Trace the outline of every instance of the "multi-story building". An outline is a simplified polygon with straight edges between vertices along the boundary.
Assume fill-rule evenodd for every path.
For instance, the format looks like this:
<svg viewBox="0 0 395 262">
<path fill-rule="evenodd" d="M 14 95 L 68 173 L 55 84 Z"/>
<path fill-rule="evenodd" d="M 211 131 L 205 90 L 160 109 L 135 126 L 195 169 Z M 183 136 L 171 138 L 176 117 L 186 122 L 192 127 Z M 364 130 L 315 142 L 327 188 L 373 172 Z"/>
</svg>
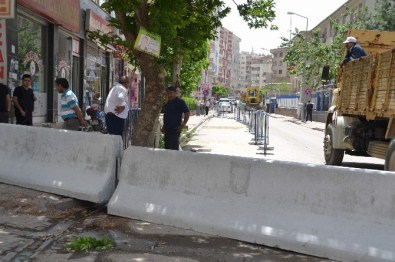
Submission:
<svg viewBox="0 0 395 262">
<path fill-rule="evenodd" d="M 233 33 L 227 29 L 223 27 L 220 28 L 219 45 L 219 61 L 218 80 L 224 87 L 229 89 L 230 87 L 231 74 L 232 62 L 232 57 L 233 37 Z"/>
<path fill-rule="evenodd" d="M 261 56 L 259 55 L 254 59 L 252 60 L 251 67 L 251 86 L 254 86 L 262 88 L 263 87 L 268 83 L 272 82 L 273 81 L 272 76 L 272 55 Z"/>
<path fill-rule="evenodd" d="M 280 48 L 271 49 L 270 51 L 273 56 L 272 67 L 272 74 L 273 78 L 272 81 L 275 82 L 289 82 L 289 74 L 287 62 L 283 61 L 288 51 L 288 47 L 278 47 Z"/>
<path fill-rule="evenodd" d="M 231 69 L 231 75 L 230 84 L 229 95 L 234 97 L 237 96 L 237 92 L 238 88 L 240 73 L 240 43 L 241 39 L 237 36 L 233 34 L 232 56 Z"/>
<path fill-rule="evenodd" d="M 218 29 L 216 34 L 218 37 L 210 42 L 209 67 L 202 75 L 202 82 L 199 89 L 210 87 L 217 85 L 227 88 L 229 95 L 235 95 L 235 90 L 237 89 L 240 69 L 239 68 L 239 51 L 241 39 L 225 28 L 222 27 Z M 196 93 L 200 95 L 200 92 Z"/>
</svg>

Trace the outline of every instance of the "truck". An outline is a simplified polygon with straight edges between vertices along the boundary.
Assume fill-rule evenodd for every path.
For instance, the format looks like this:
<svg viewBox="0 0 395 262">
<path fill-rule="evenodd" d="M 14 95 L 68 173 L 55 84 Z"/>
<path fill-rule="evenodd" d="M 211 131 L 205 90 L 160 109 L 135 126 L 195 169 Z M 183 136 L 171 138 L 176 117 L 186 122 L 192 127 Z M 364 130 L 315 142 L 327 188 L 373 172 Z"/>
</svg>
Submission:
<svg viewBox="0 0 395 262">
<path fill-rule="evenodd" d="M 368 56 L 357 60 L 351 61 L 341 66 L 337 75 L 336 84 L 333 93 L 333 102 L 328 111 L 325 125 L 324 150 L 325 164 L 330 165 L 341 165 L 345 154 L 380 158 L 385 160 L 384 169 L 390 171 L 395 171 L 395 48 L 395 32 L 350 29 L 346 35 L 356 37 L 357 41 L 367 52 Z"/>
<path fill-rule="evenodd" d="M 260 109 L 262 100 L 260 93 L 259 87 L 253 86 L 247 86 L 242 94 L 241 101 L 246 104 L 246 109 L 250 110 L 251 109 Z"/>
</svg>

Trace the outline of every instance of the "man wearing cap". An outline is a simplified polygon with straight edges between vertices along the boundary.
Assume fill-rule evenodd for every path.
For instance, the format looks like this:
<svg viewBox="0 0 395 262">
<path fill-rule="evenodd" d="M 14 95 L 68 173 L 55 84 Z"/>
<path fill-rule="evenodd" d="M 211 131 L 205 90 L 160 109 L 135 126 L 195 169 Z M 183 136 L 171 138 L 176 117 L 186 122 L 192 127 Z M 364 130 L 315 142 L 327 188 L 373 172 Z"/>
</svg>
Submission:
<svg viewBox="0 0 395 262">
<path fill-rule="evenodd" d="M 179 142 L 180 134 L 182 130 L 186 125 L 189 119 L 190 112 L 184 100 L 177 97 L 176 87 L 170 85 L 166 90 L 167 98 L 167 102 L 164 108 L 163 125 L 161 130 L 164 135 L 165 149 L 179 150 Z M 183 120 L 182 118 L 182 114 L 184 114 Z"/>
<path fill-rule="evenodd" d="M 343 64 L 345 64 L 353 60 L 359 59 L 359 58 L 367 56 L 367 54 L 363 48 L 358 44 L 357 45 L 357 41 L 355 37 L 349 36 L 351 37 L 347 37 L 345 41 L 343 42 L 346 46 L 347 50 L 347 53 L 343 61 Z"/>
</svg>

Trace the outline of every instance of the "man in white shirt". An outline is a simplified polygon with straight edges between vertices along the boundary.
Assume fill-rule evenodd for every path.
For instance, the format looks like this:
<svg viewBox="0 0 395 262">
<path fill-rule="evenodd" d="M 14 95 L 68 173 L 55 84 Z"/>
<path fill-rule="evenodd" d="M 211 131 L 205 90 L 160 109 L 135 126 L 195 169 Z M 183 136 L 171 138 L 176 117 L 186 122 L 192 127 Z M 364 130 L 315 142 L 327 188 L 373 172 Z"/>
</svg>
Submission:
<svg viewBox="0 0 395 262">
<path fill-rule="evenodd" d="M 129 110 L 129 101 L 128 90 L 130 82 L 128 77 L 121 77 L 119 80 L 110 91 L 107 97 L 104 110 L 106 114 L 106 122 L 109 134 L 116 135 L 122 135 L 124 130 L 125 120 L 127 118 Z"/>
</svg>

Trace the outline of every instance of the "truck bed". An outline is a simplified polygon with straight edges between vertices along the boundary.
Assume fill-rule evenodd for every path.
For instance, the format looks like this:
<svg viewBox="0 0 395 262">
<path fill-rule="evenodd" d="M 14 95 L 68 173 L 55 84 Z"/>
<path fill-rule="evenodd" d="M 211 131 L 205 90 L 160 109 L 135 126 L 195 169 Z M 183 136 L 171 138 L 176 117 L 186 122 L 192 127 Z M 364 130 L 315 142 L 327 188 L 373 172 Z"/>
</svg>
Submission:
<svg viewBox="0 0 395 262">
<path fill-rule="evenodd" d="M 368 52 L 368 56 L 362 59 L 350 62 L 340 68 L 336 86 L 341 91 L 336 101 L 337 111 L 339 115 L 349 115 L 366 116 L 367 120 L 373 120 L 378 117 L 393 117 L 395 113 L 395 49 L 392 48 L 395 46 L 395 32 L 374 31 L 362 30 L 352 30 L 347 34 L 356 37 L 361 46 Z"/>
</svg>

